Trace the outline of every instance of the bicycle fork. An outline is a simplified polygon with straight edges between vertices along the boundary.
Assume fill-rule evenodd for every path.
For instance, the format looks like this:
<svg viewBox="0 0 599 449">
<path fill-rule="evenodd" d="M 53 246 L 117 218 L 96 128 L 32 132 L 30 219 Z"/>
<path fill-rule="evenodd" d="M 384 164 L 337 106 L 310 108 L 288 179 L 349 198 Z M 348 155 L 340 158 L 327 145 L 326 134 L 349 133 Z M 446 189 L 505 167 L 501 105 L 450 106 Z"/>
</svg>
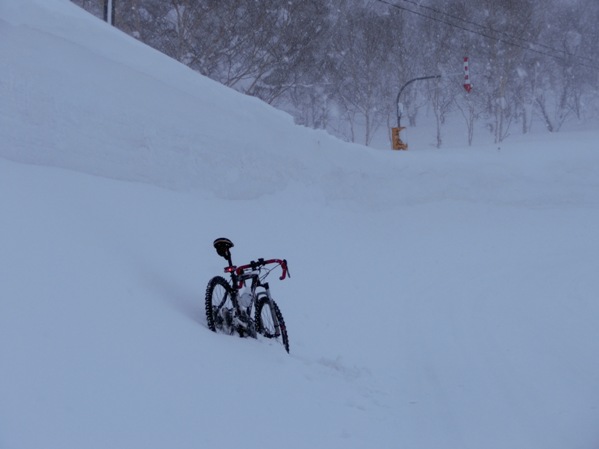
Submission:
<svg viewBox="0 0 599 449">
<path fill-rule="evenodd" d="M 271 315 L 275 329 L 275 337 L 277 337 L 281 336 L 281 330 L 280 325 L 276 311 L 274 306 L 274 302 L 271 296 L 268 283 L 266 283 L 262 286 L 264 286 L 267 298 L 268 298 L 268 304 L 270 309 Z"/>
</svg>

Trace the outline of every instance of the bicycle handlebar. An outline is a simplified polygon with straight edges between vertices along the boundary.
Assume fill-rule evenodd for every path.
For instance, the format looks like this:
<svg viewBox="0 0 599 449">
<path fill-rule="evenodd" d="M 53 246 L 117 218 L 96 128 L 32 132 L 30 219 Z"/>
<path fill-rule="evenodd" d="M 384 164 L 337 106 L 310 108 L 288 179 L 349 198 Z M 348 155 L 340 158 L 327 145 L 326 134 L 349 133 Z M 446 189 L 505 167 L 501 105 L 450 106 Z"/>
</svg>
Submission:
<svg viewBox="0 0 599 449">
<path fill-rule="evenodd" d="M 286 259 L 271 259 L 265 260 L 262 258 L 257 261 L 252 261 L 248 264 L 240 266 L 235 268 L 235 272 L 238 276 L 242 275 L 245 270 L 249 269 L 256 270 L 263 266 L 270 264 L 279 264 L 283 270 L 282 274 L 278 279 L 283 280 L 288 276 L 290 277 L 288 266 Z"/>
</svg>

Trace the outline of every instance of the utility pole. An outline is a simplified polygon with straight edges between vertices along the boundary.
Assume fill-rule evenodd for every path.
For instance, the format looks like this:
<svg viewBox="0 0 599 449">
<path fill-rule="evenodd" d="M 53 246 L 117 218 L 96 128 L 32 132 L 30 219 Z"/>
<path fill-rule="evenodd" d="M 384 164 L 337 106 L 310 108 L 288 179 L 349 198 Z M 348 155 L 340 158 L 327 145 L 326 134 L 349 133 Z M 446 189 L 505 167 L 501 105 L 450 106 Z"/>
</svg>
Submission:
<svg viewBox="0 0 599 449">
<path fill-rule="evenodd" d="M 116 0 L 104 0 L 104 20 L 111 25 L 115 26 L 115 4 Z"/>
</svg>

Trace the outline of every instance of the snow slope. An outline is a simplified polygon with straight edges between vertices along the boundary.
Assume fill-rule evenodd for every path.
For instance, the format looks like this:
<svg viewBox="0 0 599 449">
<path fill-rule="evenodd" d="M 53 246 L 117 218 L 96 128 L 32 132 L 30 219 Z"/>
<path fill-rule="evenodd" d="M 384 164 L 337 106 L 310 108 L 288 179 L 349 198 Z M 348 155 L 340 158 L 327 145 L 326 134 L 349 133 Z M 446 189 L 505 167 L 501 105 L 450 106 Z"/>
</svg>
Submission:
<svg viewBox="0 0 599 449">
<path fill-rule="evenodd" d="M 4 0 L 0 5 L 0 374 L 0 449 L 182 448 L 318 448 L 593 449 L 599 447 L 598 267 L 599 175 L 598 131 L 529 136 L 501 146 L 397 152 L 366 149 L 293 124 L 289 116 L 204 78 L 86 14 L 66 0 Z M 210 245 L 219 236 L 231 237 L 237 264 L 259 257 L 288 258 L 292 276 L 287 282 L 272 281 L 272 288 L 290 332 L 291 355 L 273 343 L 212 334 L 206 327 L 202 302 L 206 282 L 224 266 Z"/>
</svg>

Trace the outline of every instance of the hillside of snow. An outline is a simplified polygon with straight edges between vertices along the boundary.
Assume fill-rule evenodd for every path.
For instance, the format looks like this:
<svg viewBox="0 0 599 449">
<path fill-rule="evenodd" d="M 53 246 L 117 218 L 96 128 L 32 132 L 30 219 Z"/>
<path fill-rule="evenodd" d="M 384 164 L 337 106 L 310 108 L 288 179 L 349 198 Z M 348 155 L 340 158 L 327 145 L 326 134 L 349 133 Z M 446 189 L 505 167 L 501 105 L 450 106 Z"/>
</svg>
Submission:
<svg viewBox="0 0 599 449">
<path fill-rule="evenodd" d="M 375 150 L 342 142 L 326 134 L 294 125 L 290 116 L 210 81 L 92 17 L 66 0 L 2 0 L 0 12 L 0 449 L 95 449 L 234 448 L 597 449 L 599 445 L 599 317 L 597 262 L 599 251 L 599 130 L 515 137 L 503 144 L 438 150 L 424 148 L 401 152 Z M 273 275 L 270 287 L 287 322 L 291 352 L 266 339 L 242 339 L 209 332 L 204 315 L 204 292 L 209 278 L 222 273 L 224 263 L 211 246 L 222 235 L 234 240 L 233 261 L 240 265 L 258 257 L 288 259 L 292 278 L 281 282 Z"/>
</svg>

